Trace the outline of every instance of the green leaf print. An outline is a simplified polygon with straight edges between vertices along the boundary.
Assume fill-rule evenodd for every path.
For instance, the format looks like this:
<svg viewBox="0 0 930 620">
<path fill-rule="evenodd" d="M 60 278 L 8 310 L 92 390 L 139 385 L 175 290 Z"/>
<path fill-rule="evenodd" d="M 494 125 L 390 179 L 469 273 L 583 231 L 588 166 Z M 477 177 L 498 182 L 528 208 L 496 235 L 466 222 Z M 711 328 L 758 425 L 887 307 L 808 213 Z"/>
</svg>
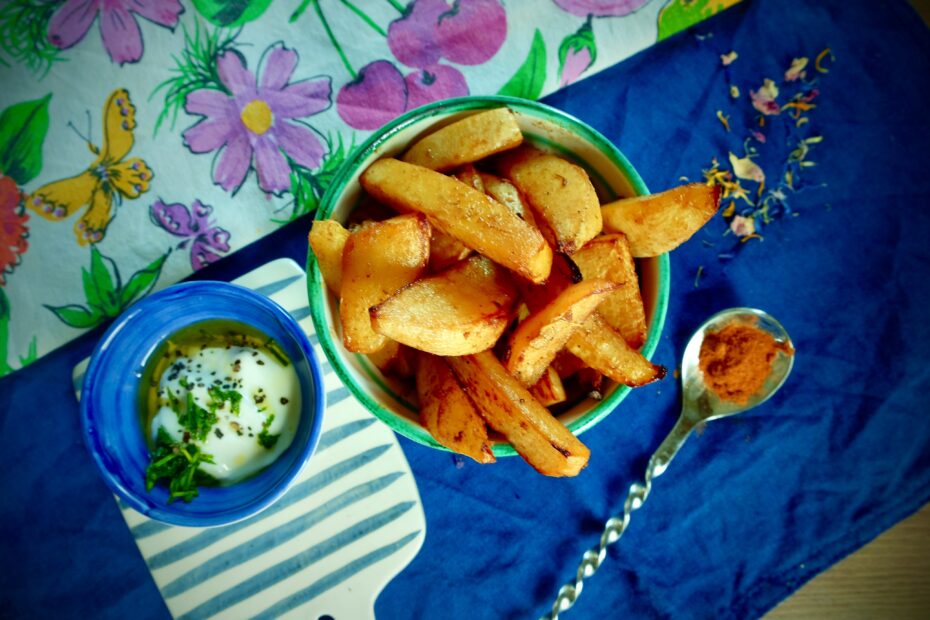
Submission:
<svg viewBox="0 0 930 620">
<path fill-rule="evenodd" d="M 708 18 L 723 10 L 740 2 L 742 0 L 670 0 L 661 10 L 658 16 L 658 28 L 657 41 L 660 41 Z"/>
<path fill-rule="evenodd" d="M 145 295 L 154 285 L 160 274 L 164 263 L 167 258 L 168 254 L 165 254 L 131 276 L 120 296 L 120 304 L 124 308 Z"/>
<path fill-rule="evenodd" d="M 44 98 L 20 103 L 6 108 L 0 115 L 0 172 L 10 177 L 21 186 L 26 184 L 38 175 L 42 167 L 42 146 L 49 126 L 48 105 L 51 93 Z"/>
<path fill-rule="evenodd" d="M 14 371 L 14 368 L 8 363 L 9 347 L 9 324 L 11 316 L 11 306 L 3 288 L 0 286 L 0 378 Z M 19 356 L 20 367 L 24 367 L 33 362 L 37 359 L 37 341 L 35 336 L 32 337 L 26 356 Z"/>
<path fill-rule="evenodd" d="M 538 28 L 534 35 L 530 50 L 525 60 L 508 82 L 498 91 L 498 95 L 503 95 L 536 100 L 540 97 L 546 78 L 546 56 L 545 43 Z"/>
<path fill-rule="evenodd" d="M 120 307 L 118 299 L 114 293 L 120 285 L 114 281 L 107 264 L 108 261 L 115 273 L 116 266 L 111 259 L 104 257 L 95 246 L 91 246 L 91 267 L 90 274 L 92 287 L 88 287 L 87 278 L 84 279 L 84 291 L 89 305 L 99 307 L 104 315 L 111 316 L 118 312 Z"/>
<path fill-rule="evenodd" d="M 82 269 L 82 280 L 85 297 L 84 304 L 68 304 L 61 306 L 45 305 L 62 322 L 74 328 L 83 329 L 95 327 L 107 319 L 116 317 L 129 306 L 149 292 L 160 276 L 164 263 L 171 251 L 160 256 L 143 268 L 131 274 L 124 288 L 116 262 L 101 253 L 95 246 L 91 246 L 91 269 Z"/>
<path fill-rule="evenodd" d="M 149 97 L 150 100 L 164 90 L 164 106 L 157 119 L 153 131 L 154 136 L 164 122 L 168 121 L 170 130 L 174 128 L 178 115 L 183 108 L 188 94 L 201 88 L 211 88 L 224 92 L 228 92 L 219 78 L 216 59 L 225 52 L 234 49 L 235 38 L 239 31 L 225 31 L 220 28 L 211 30 L 196 19 L 193 30 L 183 27 L 184 41 L 184 48 L 179 55 L 173 56 L 175 67 L 171 69 L 172 76 L 157 85 Z"/>
<path fill-rule="evenodd" d="M 62 322 L 72 327 L 80 329 L 90 328 L 99 324 L 105 317 L 101 314 L 97 312 L 91 311 L 84 307 L 76 304 L 66 305 L 67 306 L 54 307 L 46 305 Z"/>
<path fill-rule="evenodd" d="M 38 358 L 37 349 L 37 340 L 34 335 L 30 343 L 29 348 L 25 356 L 19 356 L 21 367 L 24 367 L 34 362 Z"/>
<path fill-rule="evenodd" d="M 222 27 L 237 27 L 256 19 L 270 6 L 273 0 L 193 0 L 193 4 L 200 14 L 213 24 Z"/>
<path fill-rule="evenodd" d="M 0 65 L 9 66 L 11 61 L 22 63 L 41 79 L 47 74 L 53 64 L 61 60 L 61 50 L 48 40 L 48 26 L 56 10 L 61 6 L 62 2 L 55 0 L 5 0 L 0 3 Z"/>
<path fill-rule="evenodd" d="M 13 371 L 7 361 L 9 333 L 10 307 L 9 301 L 2 287 L 0 287 L 0 377 Z"/>
<path fill-rule="evenodd" d="M 346 145 L 341 135 L 337 134 L 335 140 L 331 136 L 324 138 L 326 145 L 326 154 L 319 168 L 312 171 L 301 166 L 291 161 L 291 192 L 294 198 L 290 204 L 291 212 L 287 219 L 272 219 L 274 223 L 282 224 L 292 221 L 297 218 L 314 212 L 317 208 L 321 199 L 341 165 L 354 150 L 355 146 L 354 136 L 350 144 Z"/>
</svg>

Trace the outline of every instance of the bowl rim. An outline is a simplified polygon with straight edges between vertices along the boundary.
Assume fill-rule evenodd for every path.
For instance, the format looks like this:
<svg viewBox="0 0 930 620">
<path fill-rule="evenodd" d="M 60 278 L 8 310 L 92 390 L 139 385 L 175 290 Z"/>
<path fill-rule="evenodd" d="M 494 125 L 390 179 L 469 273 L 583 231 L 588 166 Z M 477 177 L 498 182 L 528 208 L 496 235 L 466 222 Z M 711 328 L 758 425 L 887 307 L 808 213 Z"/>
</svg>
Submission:
<svg viewBox="0 0 930 620">
<path fill-rule="evenodd" d="M 327 219 L 333 211 L 348 181 L 364 160 L 396 134 L 414 124 L 441 114 L 490 109 L 506 106 L 569 129 L 590 143 L 618 168 L 638 196 L 650 194 L 646 184 L 631 163 L 615 145 L 591 126 L 569 114 L 540 102 L 507 96 L 490 95 L 460 97 L 434 102 L 406 112 L 375 131 L 343 162 L 321 199 L 313 220 Z M 312 319 L 322 348 L 340 380 L 367 409 L 396 432 L 420 444 L 449 452 L 448 448 L 437 442 L 424 427 L 385 408 L 358 385 L 344 366 L 324 316 L 324 298 L 328 294 L 315 256 L 308 246 L 306 269 L 308 296 Z M 655 257 L 657 268 L 656 302 L 646 341 L 640 350 L 647 359 L 651 358 L 657 348 L 666 318 L 670 286 L 670 262 L 668 252 Z M 615 410 L 633 388 L 619 384 L 615 390 L 586 412 L 565 426 L 576 436 L 590 429 Z M 497 457 L 518 455 L 510 442 L 494 442 L 492 450 Z"/>
<path fill-rule="evenodd" d="M 246 287 L 226 281 L 198 280 L 173 284 L 140 300 L 117 317 L 96 344 L 88 362 L 81 388 L 80 413 L 83 440 L 107 487 L 129 506 L 148 518 L 172 525 L 191 527 L 208 527 L 228 525 L 256 515 L 274 504 L 290 487 L 303 470 L 315 451 L 322 432 L 322 423 L 325 412 L 325 390 L 321 367 L 308 336 L 291 314 L 275 301 Z M 140 500 L 134 492 L 124 486 L 118 476 L 109 470 L 98 448 L 100 433 L 91 427 L 88 410 L 102 363 L 101 351 L 113 344 L 126 324 L 138 318 L 151 306 L 160 302 L 163 296 L 176 293 L 180 290 L 205 288 L 212 289 L 216 287 L 230 289 L 270 311 L 295 334 L 299 334 L 296 344 L 306 358 L 314 393 L 312 400 L 303 406 L 303 411 L 312 410 L 314 414 L 306 444 L 300 448 L 296 460 L 298 464 L 257 500 L 240 508 L 228 509 L 205 515 L 176 511 L 166 504 L 157 504 L 153 509 Z"/>
</svg>

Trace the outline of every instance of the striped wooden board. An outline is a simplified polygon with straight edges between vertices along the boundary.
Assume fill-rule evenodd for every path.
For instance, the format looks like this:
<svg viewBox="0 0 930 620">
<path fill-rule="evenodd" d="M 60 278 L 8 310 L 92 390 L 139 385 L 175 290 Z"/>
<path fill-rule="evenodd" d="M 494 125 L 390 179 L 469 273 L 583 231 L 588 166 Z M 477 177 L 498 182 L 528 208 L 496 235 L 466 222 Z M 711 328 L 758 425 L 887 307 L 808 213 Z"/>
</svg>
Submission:
<svg viewBox="0 0 930 620">
<path fill-rule="evenodd" d="M 305 273 L 294 261 L 283 259 L 266 264 L 234 281 L 266 295 L 289 311 L 308 333 L 322 366 L 327 404 L 317 451 L 289 491 L 268 509 L 250 519 L 227 526 L 203 529 L 171 526 L 147 518 L 116 500 L 172 616 L 179 618 L 300 618 L 315 620 L 329 616 L 335 620 L 374 618 L 374 600 L 386 584 L 415 557 L 425 538 L 425 519 L 416 484 L 395 435 L 352 398 L 325 358 L 314 331 L 307 302 Z M 73 379 L 78 398 L 87 360 L 75 367 Z"/>
</svg>

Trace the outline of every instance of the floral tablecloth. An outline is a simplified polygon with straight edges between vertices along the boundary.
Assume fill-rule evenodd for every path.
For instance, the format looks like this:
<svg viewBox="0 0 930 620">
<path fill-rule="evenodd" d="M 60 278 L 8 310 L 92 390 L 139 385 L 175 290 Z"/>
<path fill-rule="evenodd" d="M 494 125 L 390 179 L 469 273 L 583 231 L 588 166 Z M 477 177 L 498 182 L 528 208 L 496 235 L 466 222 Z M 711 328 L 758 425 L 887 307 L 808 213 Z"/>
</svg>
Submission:
<svg viewBox="0 0 930 620">
<path fill-rule="evenodd" d="M 172 283 L 315 209 L 338 165 L 368 133 L 404 111 L 438 99 L 469 94 L 507 94 L 534 99 L 598 71 L 733 4 L 739 0 L 558 0 L 541 2 L 486 0 L 326 0 L 9 0 L 0 6 L 0 239 L 0 376 L 7 374 L 115 316 L 145 294 Z"/>
</svg>

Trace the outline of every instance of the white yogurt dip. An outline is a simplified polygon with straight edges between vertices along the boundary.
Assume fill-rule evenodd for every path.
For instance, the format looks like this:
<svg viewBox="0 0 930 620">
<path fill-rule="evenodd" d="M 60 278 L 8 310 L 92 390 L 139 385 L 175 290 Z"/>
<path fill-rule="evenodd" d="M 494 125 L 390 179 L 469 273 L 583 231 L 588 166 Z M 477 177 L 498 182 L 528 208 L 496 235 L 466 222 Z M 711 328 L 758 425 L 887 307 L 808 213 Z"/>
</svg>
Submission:
<svg viewBox="0 0 930 620">
<path fill-rule="evenodd" d="M 299 421 L 301 398 L 299 380 L 293 364 L 284 364 L 261 348 L 246 346 L 214 346 L 185 347 L 184 353 L 176 351 L 161 375 L 157 388 L 157 409 L 151 419 L 150 434 L 154 444 L 161 427 L 177 444 L 190 443 L 199 447 L 202 453 L 212 456 L 213 462 L 200 463 L 200 470 L 224 484 L 231 484 L 253 475 L 269 465 L 283 453 L 293 441 Z M 188 405 L 194 403 L 193 413 L 189 412 Z"/>
</svg>

